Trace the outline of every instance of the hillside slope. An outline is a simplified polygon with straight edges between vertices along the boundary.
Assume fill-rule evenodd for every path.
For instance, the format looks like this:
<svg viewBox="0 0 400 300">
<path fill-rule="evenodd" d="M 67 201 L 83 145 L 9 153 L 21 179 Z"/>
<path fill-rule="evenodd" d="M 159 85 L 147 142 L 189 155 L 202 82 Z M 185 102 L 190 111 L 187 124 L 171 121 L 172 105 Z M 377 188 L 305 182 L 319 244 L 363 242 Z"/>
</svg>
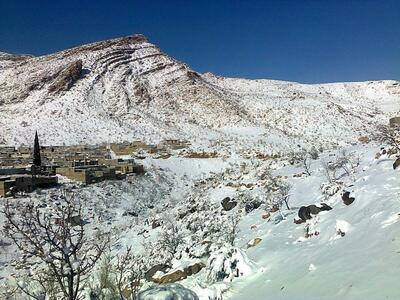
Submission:
<svg viewBox="0 0 400 300">
<path fill-rule="evenodd" d="M 261 218 L 262 212 L 258 211 L 246 217 L 247 221 L 242 224 L 242 243 L 252 238 L 262 238 L 262 242 L 256 247 L 247 251 L 248 257 L 258 264 L 259 271 L 237 284 L 232 290 L 230 299 L 305 299 L 309 300 L 324 299 L 367 299 L 371 300 L 388 299 L 398 299 L 399 291 L 396 283 L 399 276 L 398 262 L 400 253 L 399 229 L 400 213 L 399 205 L 400 187 L 398 171 L 392 168 L 393 160 L 385 156 L 374 160 L 374 147 L 364 147 L 357 146 L 350 149 L 362 156 L 361 163 L 350 176 L 342 175 L 343 190 L 350 191 L 355 200 L 347 207 L 342 200 L 342 191 L 330 196 L 321 192 L 320 186 L 326 179 L 318 162 L 314 164 L 311 177 L 289 178 L 293 185 L 291 196 L 291 209 L 283 212 L 286 217 L 283 221 L 279 215 L 274 215 L 269 223 Z M 319 213 L 305 224 L 297 225 L 293 223 L 293 218 L 297 216 L 298 207 L 325 201 L 333 210 Z M 297 171 L 290 166 L 277 171 L 280 175 L 290 175 Z M 307 226 L 314 235 L 307 239 L 303 237 Z M 258 227 L 254 230 L 249 229 L 252 224 Z"/>
<path fill-rule="evenodd" d="M 18 145 L 31 143 L 34 130 L 41 132 L 43 144 L 57 144 L 96 143 L 142 139 L 150 141 L 157 141 L 163 138 L 184 138 L 200 144 L 212 140 L 232 141 L 245 135 L 249 131 L 261 133 L 256 139 L 268 144 L 293 144 L 304 143 L 337 145 L 340 141 L 351 142 L 377 124 L 384 123 L 400 109 L 400 84 L 394 81 L 308 85 L 289 82 L 266 80 L 249 80 L 217 77 L 211 74 L 198 74 L 185 64 L 170 57 L 162 52 L 142 35 L 135 35 L 90 44 L 39 57 L 0 53 L 0 144 Z"/>
</svg>

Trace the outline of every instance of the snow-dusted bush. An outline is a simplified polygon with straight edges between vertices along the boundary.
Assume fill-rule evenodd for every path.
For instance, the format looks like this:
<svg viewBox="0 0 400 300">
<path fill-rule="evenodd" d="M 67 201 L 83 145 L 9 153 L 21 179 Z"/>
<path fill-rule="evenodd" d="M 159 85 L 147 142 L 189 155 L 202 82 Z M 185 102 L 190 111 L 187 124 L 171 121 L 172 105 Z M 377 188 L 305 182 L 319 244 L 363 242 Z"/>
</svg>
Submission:
<svg viewBox="0 0 400 300">
<path fill-rule="evenodd" d="M 141 255 L 134 255 L 131 247 L 128 247 L 123 253 L 119 253 L 115 255 L 109 255 L 104 258 L 100 267 L 95 276 L 92 276 L 89 291 L 90 297 L 96 299 L 114 299 L 122 300 L 135 299 L 137 293 L 142 285 L 145 272 L 148 267 L 143 256 Z"/>
<path fill-rule="evenodd" d="M 178 225 L 173 223 L 175 222 L 170 220 L 170 221 L 166 223 L 161 234 L 159 235 L 158 240 L 160 247 L 170 255 L 171 259 L 174 257 L 177 252 L 180 245 L 183 244 L 184 240 L 184 235 L 183 231 Z"/>
<path fill-rule="evenodd" d="M 346 152 L 344 149 L 337 153 L 334 160 L 328 162 L 324 160 L 321 163 L 322 168 L 322 172 L 326 179 L 329 183 L 333 183 L 341 177 L 345 175 L 351 175 L 355 168 L 359 166 L 360 162 L 360 156 L 353 152 Z"/>
<path fill-rule="evenodd" d="M 336 181 L 335 182 L 323 183 L 322 183 L 320 187 L 322 194 L 327 196 L 328 197 L 332 196 L 338 192 L 342 188 L 343 184 L 342 182 Z"/>
<path fill-rule="evenodd" d="M 207 275 L 207 282 L 212 283 L 223 281 L 231 282 L 235 277 L 245 276 L 250 274 L 252 270 L 250 263 L 244 251 L 238 248 L 229 245 L 225 245 L 221 247 L 212 247 L 210 256 L 208 260 L 206 269 Z"/>
</svg>

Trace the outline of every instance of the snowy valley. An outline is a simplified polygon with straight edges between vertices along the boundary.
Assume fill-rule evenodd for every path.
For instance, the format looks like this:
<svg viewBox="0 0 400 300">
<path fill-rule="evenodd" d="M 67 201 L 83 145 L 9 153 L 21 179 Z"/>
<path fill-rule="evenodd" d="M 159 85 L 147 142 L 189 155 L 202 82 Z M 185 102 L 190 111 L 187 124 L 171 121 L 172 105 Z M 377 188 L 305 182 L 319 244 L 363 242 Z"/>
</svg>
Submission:
<svg viewBox="0 0 400 300">
<path fill-rule="evenodd" d="M 168 139 L 185 140 L 189 145 L 183 149 L 171 149 L 162 157 L 146 151 L 140 152 L 140 158 L 132 154 L 119 158 L 135 158 L 145 169 L 145 174 L 132 174 L 119 181 L 108 180 L 88 185 L 80 184 L 58 174 L 59 186 L 15 195 L 0 201 L 10 205 L 11 215 L 34 208 L 45 215 L 55 215 L 71 195 L 79 207 L 87 243 L 100 243 L 105 236 L 108 244 L 78 292 L 85 299 L 201 299 L 207 300 L 238 299 L 316 299 L 399 299 L 400 293 L 396 284 L 400 274 L 400 172 L 396 165 L 400 153 L 398 145 L 382 134 L 382 128 L 389 128 L 389 119 L 400 115 L 400 81 L 377 81 L 354 83 L 308 84 L 270 80 L 251 80 L 219 77 L 209 73 L 199 74 L 186 65 L 168 56 L 140 34 L 81 46 L 41 57 L 23 56 L 0 53 L 0 146 L 31 145 L 36 129 L 43 145 L 106 144 L 139 140 L 152 144 Z M 44 272 L 47 258 L 23 255 L 5 234 L 0 240 L 0 299 L 25 299 L 16 286 L 26 289 L 39 299 L 55 299 L 60 291 L 35 283 L 32 279 Z M 1 208 L 0 223 L 2 227 L 9 222 L 6 209 Z M 390 134 L 399 139 L 398 127 L 390 127 Z M 77 258 L 71 268 L 81 269 L 81 263 Z"/>
</svg>

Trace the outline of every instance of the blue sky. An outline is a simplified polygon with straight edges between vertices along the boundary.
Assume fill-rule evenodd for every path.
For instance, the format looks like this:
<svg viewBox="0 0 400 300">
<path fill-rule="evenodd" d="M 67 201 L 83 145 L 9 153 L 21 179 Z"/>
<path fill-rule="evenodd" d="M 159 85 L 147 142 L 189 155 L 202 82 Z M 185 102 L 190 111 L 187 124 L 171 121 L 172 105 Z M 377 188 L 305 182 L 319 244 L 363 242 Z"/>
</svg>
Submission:
<svg viewBox="0 0 400 300">
<path fill-rule="evenodd" d="M 378 79 L 400 79 L 400 0 L 329 1 L 325 0 L 259 1 L 253 0 L 233 1 L 175 1 L 171 0 L 113 1 L 98 0 L 94 1 L 77 0 L 63 1 L 36 1 L 0 0 L 0 51 L 15 53 L 27 53 L 42 55 L 85 43 L 142 32 L 166 53 L 188 64 L 195 70 L 201 72 L 209 71 L 219 75 L 235 77 L 280 79 L 309 83 L 347 81 L 360 81 Z"/>
</svg>

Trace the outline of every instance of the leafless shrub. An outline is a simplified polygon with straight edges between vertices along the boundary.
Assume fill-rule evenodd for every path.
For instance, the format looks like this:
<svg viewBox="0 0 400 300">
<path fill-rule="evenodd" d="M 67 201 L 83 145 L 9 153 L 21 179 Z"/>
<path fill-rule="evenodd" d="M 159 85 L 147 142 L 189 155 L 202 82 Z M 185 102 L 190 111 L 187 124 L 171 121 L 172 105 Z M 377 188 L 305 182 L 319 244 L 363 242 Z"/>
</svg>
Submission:
<svg viewBox="0 0 400 300">
<path fill-rule="evenodd" d="M 332 165 L 328 162 L 324 160 L 321 163 L 322 168 L 322 172 L 328 182 L 331 183 L 335 181 L 336 180 L 335 171 L 335 170 Z"/>
<path fill-rule="evenodd" d="M 301 162 L 302 165 L 306 173 L 306 174 L 310 176 L 311 174 L 310 167 L 311 169 L 311 156 L 310 156 L 307 154 L 305 154 L 302 159 Z"/>
<path fill-rule="evenodd" d="M 144 270 L 141 257 L 134 255 L 131 247 L 127 247 L 125 252 L 114 256 L 108 255 L 103 261 L 98 273 L 98 285 L 90 287 L 92 298 L 101 299 L 107 299 L 134 300 L 142 284 L 141 280 L 144 276 Z"/>
<path fill-rule="evenodd" d="M 116 255 L 116 262 L 114 268 L 114 272 L 116 277 L 116 281 L 119 294 L 122 299 L 135 299 L 136 295 L 139 290 L 141 286 L 141 280 L 144 276 L 145 268 L 144 262 L 140 256 L 136 256 L 134 255 L 131 247 L 128 247 L 125 253 L 121 255 Z M 124 292 L 129 288 L 129 294 Z"/>
<path fill-rule="evenodd" d="M 82 292 L 83 286 L 93 268 L 102 255 L 108 243 L 108 237 L 97 236 L 90 240 L 85 234 L 81 206 L 74 198 L 73 194 L 65 194 L 60 197 L 60 205 L 55 205 L 51 214 L 45 209 L 31 203 L 14 206 L 7 201 L 4 210 L 5 219 L 4 233 L 32 263 L 41 262 L 39 269 L 30 278 L 28 284 L 38 287 L 37 293 L 25 283 L 17 283 L 20 290 L 31 298 L 40 299 L 62 295 L 63 299 L 74 300 L 83 298 Z"/>
<path fill-rule="evenodd" d="M 357 167 L 360 163 L 360 157 L 355 155 L 354 153 L 349 153 L 344 149 L 342 150 L 341 150 L 335 162 L 335 166 L 337 169 L 341 169 L 348 175 L 350 175 L 351 171 Z"/>
<path fill-rule="evenodd" d="M 318 152 L 315 148 L 311 148 L 309 151 L 305 150 L 299 152 L 293 153 L 290 156 L 290 160 L 289 160 L 291 164 L 300 164 L 303 168 L 305 172 L 307 175 L 311 175 L 311 172 L 310 167 L 311 169 L 312 160 L 318 159 Z"/>
<path fill-rule="evenodd" d="M 290 211 L 290 207 L 288 203 L 289 202 L 290 194 L 290 190 L 292 187 L 291 183 L 285 182 L 278 182 L 277 181 L 276 186 L 274 189 L 269 191 L 266 197 L 267 201 L 267 207 L 270 208 L 275 208 L 280 210 L 280 209 L 284 203 L 286 207 Z"/>
<path fill-rule="evenodd" d="M 164 231 L 160 234 L 159 241 L 160 247 L 164 250 L 169 254 L 171 259 L 174 257 L 177 252 L 179 246 L 183 243 L 184 237 L 183 233 L 181 231 L 177 225 L 172 223 L 173 222 L 168 222 L 170 223 L 167 223 Z"/>
<path fill-rule="evenodd" d="M 382 125 L 377 127 L 376 132 L 373 134 L 373 138 L 379 142 L 387 145 L 394 148 L 398 152 L 400 152 L 400 126 L 392 127 L 386 125 Z"/>
<path fill-rule="evenodd" d="M 291 183 L 283 182 L 279 184 L 279 187 L 277 191 L 271 194 L 271 195 L 273 206 L 280 208 L 284 204 L 289 211 L 290 209 L 288 203 L 290 196 L 289 192 L 292 187 Z"/>
<path fill-rule="evenodd" d="M 239 232 L 238 223 L 239 225 L 240 219 L 240 215 L 237 213 L 235 213 L 229 217 L 228 222 L 226 237 L 227 241 L 230 245 L 234 246 L 237 235 Z"/>
<path fill-rule="evenodd" d="M 360 156 L 355 154 L 354 152 L 350 153 L 344 149 L 339 152 L 334 160 L 329 162 L 323 160 L 321 164 L 322 168 L 322 172 L 329 183 L 335 182 L 338 178 L 337 174 L 340 169 L 344 172 L 339 177 L 344 174 L 349 176 L 355 168 L 359 166 L 361 160 Z"/>
</svg>

